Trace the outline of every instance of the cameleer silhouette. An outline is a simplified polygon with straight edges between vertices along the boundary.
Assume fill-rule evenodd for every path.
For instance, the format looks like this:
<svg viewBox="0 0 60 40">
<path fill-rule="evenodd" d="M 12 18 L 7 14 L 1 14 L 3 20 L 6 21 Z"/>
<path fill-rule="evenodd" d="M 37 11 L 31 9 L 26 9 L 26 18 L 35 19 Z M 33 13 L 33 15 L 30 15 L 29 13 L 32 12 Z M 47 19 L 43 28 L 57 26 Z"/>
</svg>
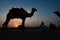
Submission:
<svg viewBox="0 0 60 40">
<path fill-rule="evenodd" d="M 56 25 L 52 23 L 50 23 L 50 29 L 56 30 L 54 29 L 56 29 Z"/>
<path fill-rule="evenodd" d="M 24 23 L 26 18 L 28 17 L 32 17 L 35 11 L 37 11 L 37 9 L 33 8 L 32 9 L 31 13 L 29 13 L 22 8 L 13 8 L 12 6 L 12 8 L 7 15 L 6 20 L 3 25 L 3 28 L 5 26 L 6 28 L 10 20 L 11 19 L 18 18 L 22 19 L 22 24 L 24 28 Z"/>
<path fill-rule="evenodd" d="M 45 32 L 47 29 L 44 23 L 45 22 L 41 22 L 40 29 L 41 32 Z"/>
<path fill-rule="evenodd" d="M 59 11 L 55 11 L 54 13 L 59 17 L 60 17 L 60 15 Z"/>
</svg>

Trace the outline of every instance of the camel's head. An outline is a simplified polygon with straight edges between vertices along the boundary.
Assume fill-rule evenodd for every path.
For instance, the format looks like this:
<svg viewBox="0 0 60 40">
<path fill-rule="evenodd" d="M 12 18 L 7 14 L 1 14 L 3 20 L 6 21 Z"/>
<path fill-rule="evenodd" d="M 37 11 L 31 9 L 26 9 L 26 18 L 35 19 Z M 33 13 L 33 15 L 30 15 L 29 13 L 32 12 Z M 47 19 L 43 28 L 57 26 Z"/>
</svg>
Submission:
<svg viewBox="0 0 60 40">
<path fill-rule="evenodd" d="M 33 11 L 37 11 L 37 9 L 33 8 L 32 9 Z"/>
<path fill-rule="evenodd" d="M 53 12 L 59 17 L 60 17 L 60 12 L 58 11 Z"/>
<path fill-rule="evenodd" d="M 54 14 L 58 14 L 59 12 L 60 11 L 55 11 Z"/>
</svg>

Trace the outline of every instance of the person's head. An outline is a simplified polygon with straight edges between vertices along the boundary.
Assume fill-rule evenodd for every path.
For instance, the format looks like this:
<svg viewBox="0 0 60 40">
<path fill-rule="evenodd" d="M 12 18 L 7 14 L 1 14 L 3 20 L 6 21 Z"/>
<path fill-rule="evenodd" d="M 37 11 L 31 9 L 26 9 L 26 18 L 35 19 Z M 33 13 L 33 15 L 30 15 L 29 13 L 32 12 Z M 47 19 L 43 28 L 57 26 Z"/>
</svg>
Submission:
<svg viewBox="0 0 60 40">
<path fill-rule="evenodd" d="M 44 22 L 41 22 L 41 25 L 44 25 Z"/>
</svg>

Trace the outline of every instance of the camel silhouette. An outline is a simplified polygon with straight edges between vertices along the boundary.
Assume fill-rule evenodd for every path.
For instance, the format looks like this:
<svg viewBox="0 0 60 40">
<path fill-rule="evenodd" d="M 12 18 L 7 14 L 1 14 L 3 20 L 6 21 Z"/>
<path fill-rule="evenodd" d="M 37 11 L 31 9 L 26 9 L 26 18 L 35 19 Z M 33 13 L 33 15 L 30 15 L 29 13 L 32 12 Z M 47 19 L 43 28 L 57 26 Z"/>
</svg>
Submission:
<svg viewBox="0 0 60 40">
<path fill-rule="evenodd" d="M 8 23 L 9 23 L 10 19 L 18 18 L 22 19 L 22 27 L 24 27 L 24 23 L 26 18 L 28 17 L 32 17 L 35 11 L 37 11 L 37 9 L 33 8 L 32 9 L 31 13 L 29 13 L 22 8 L 13 8 L 12 6 L 12 10 L 11 8 L 7 15 L 6 20 L 3 24 L 3 27 L 7 27 Z"/>
<path fill-rule="evenodd" d="M 53 12 L 59 17 L 60 17 L 60 12 L 58 11 Z"/>
</svg>

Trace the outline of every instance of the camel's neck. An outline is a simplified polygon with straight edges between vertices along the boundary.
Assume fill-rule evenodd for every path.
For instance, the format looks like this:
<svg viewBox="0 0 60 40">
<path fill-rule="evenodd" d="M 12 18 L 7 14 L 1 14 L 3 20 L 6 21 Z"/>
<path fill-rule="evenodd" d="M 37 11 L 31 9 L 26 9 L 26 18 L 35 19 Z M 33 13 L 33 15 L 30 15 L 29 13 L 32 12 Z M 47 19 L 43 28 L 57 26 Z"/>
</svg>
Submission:
<svg viewBox="0 0 60 40">
<path fill-rule="evenodd" d="M 29 17 L 32 17 L 35 11 L 33 9 L 29 15 Z"/>
</svg>

